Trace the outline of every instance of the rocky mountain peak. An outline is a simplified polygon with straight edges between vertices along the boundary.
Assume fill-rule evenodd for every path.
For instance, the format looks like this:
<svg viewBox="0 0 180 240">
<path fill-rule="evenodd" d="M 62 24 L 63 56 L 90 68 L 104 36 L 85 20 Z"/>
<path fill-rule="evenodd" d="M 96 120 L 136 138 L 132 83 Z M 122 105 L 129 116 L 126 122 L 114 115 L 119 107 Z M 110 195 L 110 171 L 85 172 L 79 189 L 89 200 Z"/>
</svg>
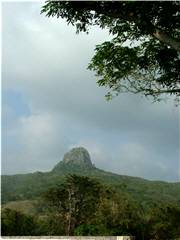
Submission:
<svg viewBox="0 0 180 240">
<path fill-rule="evenodd" d="M 53 170 L 61 170 L 68 167 L 74 168 L 75 167 L 80 167 L 87 170 L 90 169 L 94 168 L 94 165 L 92 164 L 90 156 L 88 152 L 85 148 L 81 147 L 75 147 L 65 154 L 62 161 L 61 161 L 55 166 Z"/>
<path fill-rule="evenodd" d="M 64 155 L 63 160 L 65 164 L 66 164 L 71 161 L 72 161 L 77 165 L 83 165 L 92 166 L 92 165 L 89 153 L 88 152 L 85 148 L 81 147 L 78 147 L 74 148 Z"/>
</svg>

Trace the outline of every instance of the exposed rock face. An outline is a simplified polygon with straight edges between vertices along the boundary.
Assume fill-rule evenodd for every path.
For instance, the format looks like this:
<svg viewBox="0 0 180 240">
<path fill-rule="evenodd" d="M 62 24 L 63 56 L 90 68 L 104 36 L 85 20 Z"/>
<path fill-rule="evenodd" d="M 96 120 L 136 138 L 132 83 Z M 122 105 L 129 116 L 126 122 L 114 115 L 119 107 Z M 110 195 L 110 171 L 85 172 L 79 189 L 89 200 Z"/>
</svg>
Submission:
<svg viewBox="0 0 180 240">
<path fill-rule="evenodd" d="M 92 166 L 92 165 L 89 153 L 88 152 L 85 148 L 81 147 L 77 147 L 75 148 L 74 148 L 64 155 L 63 160 L 64 163 L 66 164 L 71 161 L 73 161 L 74 164 L 84 166 L 87 168 Z"/>
<path fill-rule="evenodd" d="M 85 148 L 81 147 L 78 147 L 74 148 L 64 155 L 63 160 L 58 163 L 53 169 L 53 171 L 60 171 L 64 170 L 71 171 L 80 169 L 84 171 L 85 170 L 90 170 L 95 169 L 95 168 L 94 164 L 92 164 L 89 153 L 88 152 Z"/>
</svg>

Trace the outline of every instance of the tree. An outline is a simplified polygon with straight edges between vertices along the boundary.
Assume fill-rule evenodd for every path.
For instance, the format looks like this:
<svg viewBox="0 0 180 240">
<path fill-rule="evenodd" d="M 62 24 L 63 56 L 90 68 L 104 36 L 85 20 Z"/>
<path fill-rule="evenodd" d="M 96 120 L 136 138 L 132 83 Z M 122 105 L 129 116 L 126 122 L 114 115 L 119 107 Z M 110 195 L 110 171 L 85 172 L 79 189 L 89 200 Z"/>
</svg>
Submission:
<svg viewBox="0 0 180 240">
<path fill-rule="evenodd" d="M 98 203 L 101 186 L 100 182 L 95 179 L 82 176 L 78 176 L 74 174 L 73 175 L 69 174 L 66 178 L 65 182 L 59 185 L 58 184 L 58 188 L 51 188 L 46 190 L 42 195 L 43 199 L 52 207 L 51 212 L 55 213 L 56 219 L 58 218 L 61 225 L 64 228 L 67 235 L 73 235 L 77 227 L 83 224 L 86 224 L 89 218 L 92 218 L 96 208 L 96 204 Z"/>
<path fill-rule="evenodd" d="M 103 185 L 95 179 L 82 176 L 72 175 L 70 174 L 66 176 L 65 182 L 61 184 L 56 188 L 47 189 L 42 195 L 42 196 L 46 203 L 52 207 L 50 211 L 51 213 L 48 217 L 50 235 L 83 235 L 81 236 L 89 235 L 94 236 L 132 234 L 137 233 L 137 226 L 136 222 L 139 218 L 137 214 L 137 207 L 132 201 L 130 197 L 109 186 Z"/>
<path fill-rule="evenodd" d="M 39 228 L 38 221 L 37 217 L 32 215 L 27 215 L 17 210 L 7 208 L 3 210 L 1 214 L 1 235 L 4 236 L 33 236 L 31 235 L 37 236 L 39 235 L 38 228 Z"/>
<path fill-rule="evenodd" d="M 150 218 L 148 223 L 149 227 L 149 234 L 151 239 L 179 239 L 180 237 L 180 217 L 179 219 L 180 213 L 180 206 L 176 205 L 168 204 L 169 205 L 162 204 L 161 205 L 157 207 L 151 206 L 149 210 L 149 218 Z"/>
<path fill-rule="evenodd" d="M 102 77 L 98 82 L 99 85 L 109 87 L 117 95 L 124 92 L 140 93 L 146 96 L 152 96 L 155 101 L 165 99 L 167 94 L 174 95 L 175 104 L 179 105 L 180 83 L 180 75 L 179 71 L 180 61 L 180 1 L 144 1 L 146 2 L 133 1 L 46 1 L 46 3 L 42 8 L 41 13 L 46 13 L 46 17 L 55 16 L 65 18 L 68 24 L 76 25 L 77 33 L 83 31 L 89 34 L 89 28 L 94 25 L 98 25 L 101 28 L 108 28 L 110 34 L 114 36 L 111 41 L 102 43 L 101 45 L 97 45 L 95 49 L 96 52 L 89 65 L 88 69 L 95 71 L 97 77 Z M 113 98 L 112 92 L 108 92 L 106 96 L 108 101 Z"/>
<path fill-rule="evenodd" d="M 123 194 L 119 191 L 111 187 L 109 188 L 104 188 L 102 192 L 101 190 L 100 201 L 95 216 L 95 223 L 98 227 L 99 233 L 100 235 L 109 236 L 134 235 L 135 233 L 137 236 L 137 223 L 135 222 L 139 221 L 139 218 L 137 214 L 137 208 L 135 204 L 133 202 L 130 196 Z"/>
</svg>

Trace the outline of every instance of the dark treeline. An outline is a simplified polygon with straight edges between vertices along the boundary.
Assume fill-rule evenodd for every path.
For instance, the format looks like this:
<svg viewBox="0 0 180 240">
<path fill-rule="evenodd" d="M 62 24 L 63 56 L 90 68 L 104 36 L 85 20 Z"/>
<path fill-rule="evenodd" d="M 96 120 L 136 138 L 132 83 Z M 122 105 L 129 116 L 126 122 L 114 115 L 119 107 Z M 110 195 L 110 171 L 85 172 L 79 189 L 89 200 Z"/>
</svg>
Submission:
<svg viewBox="0 0 180 240">
<path fill-rule="evenodd" d="M 149 205 L 135 203 L 130 196 L 123 193 L 118 190 L 100 183 L 97 179 L 74 175 L 67 175 L 65 181 L 57 187 L 46 189 L 41 195 L 38 206 L 39 215 L 28 215 L 19 211 L 6 208 L 1 213 L 1 236 L 45 236 L 49 235 L 54 236 L 63 235 L 76 236 L 112 236 L 131 235 L 140 240 L 161 239 L 176 239 L 180 238 L 180 204 L 163 204 L 157 205 L 153 204 Z"/>
</svg>

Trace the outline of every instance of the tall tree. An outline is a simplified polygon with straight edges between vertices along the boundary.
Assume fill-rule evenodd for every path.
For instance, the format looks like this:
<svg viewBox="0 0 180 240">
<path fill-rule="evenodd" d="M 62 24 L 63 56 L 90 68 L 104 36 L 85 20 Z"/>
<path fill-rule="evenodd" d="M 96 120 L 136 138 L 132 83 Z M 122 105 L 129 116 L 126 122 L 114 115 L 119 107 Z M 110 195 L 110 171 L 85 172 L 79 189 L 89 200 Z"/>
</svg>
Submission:
<svg viewBox="0 0 180 240">
<path fill-rule="evenodd" d="M 98 204 L 101 185 L 96 179 L 90 178 L 83 176 L 78 176 L 74 174 L 72 175 L 68 174 L 66 178 L 65 182 L 59 185 L 58 188 L 52 188 L 48 189 L 42 194 L 43 198 L 52 206 L 56 213 L 59 212 L 59 218 L 62 224 L 66 230 L 66 235 L 73 235 L 76 228 L 81 225 L 87 222 L 88 218 L 93 217 L 93 213 L 95 212 L 97 202 Z"/>
<path fill-rule="evenodd" d="M 97 82 L 101 86 L 108 86 L 115 94 L 108 92 L 106 96 L 109 101 L 115 95 L 125 92 L 142 93 L 142 95 L 153 97 L 154 101 L 159 101 L 166 98 L 167 94 L 174 95 L 175 104 L 179 105 L 180 83 L 180 75 L 179 71 L 180 61 L 180 1 L 144 1 L 146 2 L 133 1 L 46 1 L 46 3 L 42 8 L 41 13 L 46 13 L 46 17 L 55 16 L 65 18 L 68 24 L 76 25 L 77 33 L 81 31 L 89 33 L 90 26 L 97 25 L 101 28 L 109 28 L 109 33 L 114 36 L 111 41 L 102 43 L 101 45 L 97 45 L 95 49 L 96 52 L 88 68 L 95 71 L 97 77 L 103 77 Z"/>
</svg>

